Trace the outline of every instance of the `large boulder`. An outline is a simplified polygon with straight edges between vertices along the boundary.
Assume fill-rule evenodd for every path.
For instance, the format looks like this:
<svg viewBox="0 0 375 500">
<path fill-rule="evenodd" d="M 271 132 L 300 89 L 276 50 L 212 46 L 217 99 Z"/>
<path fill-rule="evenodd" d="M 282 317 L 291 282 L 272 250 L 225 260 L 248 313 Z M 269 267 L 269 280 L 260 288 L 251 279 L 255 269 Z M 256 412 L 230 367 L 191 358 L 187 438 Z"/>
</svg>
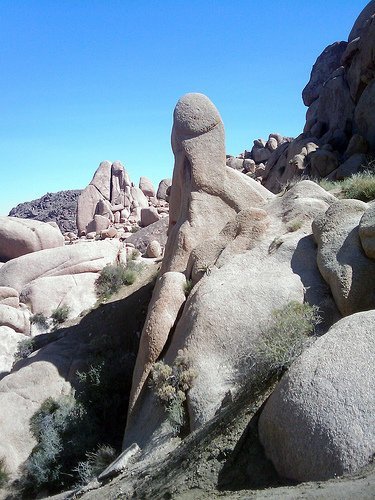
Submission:
<svg viewBox="0 0 375 500">
<path fill-rule="evenodd" d="M 317 260 L 319 269 L 324 279 L 329 285 L 338 308 L 343 315 L 348 315 L 360 311 L 375 308 L 375 262 L 367 258 L 363 250 L 359 236 L 359 230 L 358 226 L 362 216 L 367 208 L 367 204 L 357 200 L 340 200 L 331 205 L 326 212 L 315 219 L 312 226 L 315 239 L 318 245 L 318 253 Z"/>
<path fill-rule="evenodd" d="M 363 92 L 356 107 L 355 114 L 355 123 L 358 131 L 368 142 L 373 151 L 375 148 L 375 124 L 373 118 L 374 113 L 375 109 L 375 80 L 373 80 L 366 88 Z M 375 28 L 375 22 L 374 25 Z"/>
<path fill-rule="evenodd" d="M 25 335 L 21 333 L 17 332 L 13 329 L 7 326 L 0 326 L 0 379 L 1 379 L 10 372 L 13 366 L 14 361 L 14 357 L 18 349 L 18 345 L 20 341 L 26 339 Z"/>
<path fill-rule="evenodd" d="M 139 187 L 145 196 L 150 197 L 155 197 L 155 189 L 153 185 L 151 180 L 149 178 L 142 176 L 140 179 L 139 183 Z"/>
<path fill-rule="evenodd" d="M 172 182 L 172 180 L 168 178 L 160 181 L 156 195 L 157 199 L 168 201 L 167 189 L 171 186 Z"/>
<path fill-rule="evenodd" d="M 310 106 L 319 96 L 323 86 L 330 76 L 333 71 L 337 69 L 340 65 L 341 58 L 347 45 L 347 42 L 336 42 L 324 49 L 324 50 L 317 59 L 312 69 L 310 79 L 303 91 L 302 94 L 303 101 L 306 106 Z"/>
<path fill-rule="evenodd" d="M 341 320 L 332 327 L 329 332 L 317 340 L 314 345 L 304 352 L 284 376 L 267 402 L 259 420 L 259 435 L 267 455 L 272 461 L 277 471 L 282 477 L 299 481 L 311 481 L 324 480 L 355 471 L 371 462 L 375 451 L 375 428 L 373 424 L 375 409 L 375 373 L 373 369 L 373 361 L 375 354 L 375 338 L 373 334 L 375 310 L 355 314 Z"/>
<path fill-rule="evenodd" d="M 361 12 L 354 24 L 352 29 L 349 35 L 348 41 L 350 42 L 362 35 L 362 30 L 366 22 L 375 12 L 375 0 L 371 0 L 365 7 Z"/>
<path fill-rule="evenodd" d="M 10 260 L 26 254 L 39 251 L 45 249 L 61 247 L 64 245 L 64 239 L 59 229 L 57 229 L 49 224 L 34 220 L 15 218 L 17 217 L 0 217 L 0 260 Z"/>
<path fill-rule="evenodd" d="M 83 273 L 98 273 L 105 265 L 116 261 L 118 255 L 122 245 L 118 240 L 106 240 L 95 242 L 87 242 L 54 249 L 49 249 L 20 257 L 7 262 L 0 270 L 0 286 L 12 287 L 20 293 L 26 285 L 39 278 L 45 277 L 75 275 Z"/>
</svg>

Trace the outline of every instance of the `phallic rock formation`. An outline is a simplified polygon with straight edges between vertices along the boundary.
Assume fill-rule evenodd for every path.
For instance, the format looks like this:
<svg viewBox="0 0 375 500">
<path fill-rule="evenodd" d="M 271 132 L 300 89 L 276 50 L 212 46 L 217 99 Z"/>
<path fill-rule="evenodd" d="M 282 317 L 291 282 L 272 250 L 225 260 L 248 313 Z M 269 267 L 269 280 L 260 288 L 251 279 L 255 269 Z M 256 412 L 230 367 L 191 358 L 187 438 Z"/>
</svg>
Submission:
<svg viewBox="0 0 375 500">
<path fill-rule="evenodd" d="M 238 390 L 244 379 L 244 370 L 258 361 L 256 350 L 262 331 L 269 319 L 271 309 L 284 306 L 291 300 L 304 301 L 304 286 L 314 304 L 322 302 L 322 290 L 329 292 L 317 269 L 315 245 L 311 238 L 305 239 L 306 234 L 310 234 L 311 219 L 325 211 L 335 199 L 314 183 L 306 181 L 287 192 L 284 198 L 276 198 L 256 181 L 237 172 L 226 164 L 223 125 L 218 112 L 208 98 L 200 94 L 188 94 L 181 98 L 175 109 L 172 136 L 175 164 L 170 202 L 170 217 L 169 234 L 160 276 L 152 298 L 142 335 L 134 375 L 124 447 L 134 442 L 149 451 L 171 435 L 164 414 L 146 383 L 153 363 L 162 357 L 169 365 L 173 364 L 179 350 L 183 349 L 198 375 L 188 395 L 189 425 L 191 430 L 201 426 L 215 414 L 227 392 Z M 195 287 L 185 301 L 184 284 L 188 278 Z M 289 232 L 286 225 L 298 219 L 298 226 L 295 232 Z M 331 301 L 332 317 L 340 316 Z"/>
</svg>

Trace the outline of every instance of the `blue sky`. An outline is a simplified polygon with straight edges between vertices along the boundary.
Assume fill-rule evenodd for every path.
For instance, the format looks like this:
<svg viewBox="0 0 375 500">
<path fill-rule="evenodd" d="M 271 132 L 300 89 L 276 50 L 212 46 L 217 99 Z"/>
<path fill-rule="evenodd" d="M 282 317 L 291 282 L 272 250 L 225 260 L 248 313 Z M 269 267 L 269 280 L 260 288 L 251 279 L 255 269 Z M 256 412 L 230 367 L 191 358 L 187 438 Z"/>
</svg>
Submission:
<svg viewBox="0 0 375 500">
<path fill-rule="evenodd" d="M 306 108 L 302 105 L 301 92 L 308 80 L 312 65 L 325 46 L 338 40 L 345 40 L 358 14 L 367 3 L 363 0 L 270 0 L 266 2 L 231 0 L 202 1 L 194 0 L 0 0 L 0 174 L 1 183 L 0 214 L 5 216 L 15 204 L 39 197 L 47 192 L 86 187 L 101 160 L 122 160 L 135 183 L 142 174 L 156 182 L 172 175 L 173 157 L 170 148 L 170 133 L 173 109 L 178 98 L 186 92 L 201 92 L 207 94 L 219 109 L 225 125 L 227 153 L 236 154 L 252 146 L 252 140 L 276 131 L 286 135 L 297 135 L 303 127 Z"/>
</svg>

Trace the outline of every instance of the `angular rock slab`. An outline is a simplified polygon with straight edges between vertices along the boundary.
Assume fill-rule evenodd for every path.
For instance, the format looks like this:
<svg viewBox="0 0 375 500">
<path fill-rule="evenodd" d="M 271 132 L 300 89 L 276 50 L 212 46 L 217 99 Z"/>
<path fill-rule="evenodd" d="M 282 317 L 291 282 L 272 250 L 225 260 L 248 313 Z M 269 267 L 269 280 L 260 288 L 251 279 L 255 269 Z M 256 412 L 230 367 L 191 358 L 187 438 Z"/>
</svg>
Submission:
<svg viewBox="0 0 375 500">
<path fill-rule="evenodd" d="M 364 251 L 368 258 L 375 260 L 375 203 L 372 203 L 363 215 L 360 221 L 359 228 L 359 234 L 362 246 Z"/>
<path fill-rule="evenodd" d="M 375 373 L 373 369 L 373 361 L 375 357 L 375 338 L 374 334 L 375 310 L 355 314 L 339 321 L 323 336 L 301 355 L 284 376 L 267 402 L 259 420 L 259 436 L 268 457 L 273 463 L 278 473 L 283 477 L 299 481 L 309 481 L 324 480 L 347 473 L 353 472 L 370 462 L 375 451 L 375 428 L 374 424 L 375 404 Z"/>
</svg>

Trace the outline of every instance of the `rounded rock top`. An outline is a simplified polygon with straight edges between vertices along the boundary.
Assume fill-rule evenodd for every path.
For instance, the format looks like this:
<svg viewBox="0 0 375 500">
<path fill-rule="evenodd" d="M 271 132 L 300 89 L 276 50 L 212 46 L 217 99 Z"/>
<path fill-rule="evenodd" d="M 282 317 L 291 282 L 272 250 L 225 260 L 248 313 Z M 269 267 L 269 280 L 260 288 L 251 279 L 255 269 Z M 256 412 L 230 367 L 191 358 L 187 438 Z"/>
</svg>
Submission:
<svg viewBox="0 0 375 500">
<path fill-rule="evenodd" d="M 174 126 L 178 133 L 185 135 L 199 135 L 207 132 L 213 129 L 218 124 L 222 122 L 220 115 L 217 109 L 206 95 L 198 93 L 188 93 L 181 97 L 177 103 L 174 112 Z"/>
</svg>

